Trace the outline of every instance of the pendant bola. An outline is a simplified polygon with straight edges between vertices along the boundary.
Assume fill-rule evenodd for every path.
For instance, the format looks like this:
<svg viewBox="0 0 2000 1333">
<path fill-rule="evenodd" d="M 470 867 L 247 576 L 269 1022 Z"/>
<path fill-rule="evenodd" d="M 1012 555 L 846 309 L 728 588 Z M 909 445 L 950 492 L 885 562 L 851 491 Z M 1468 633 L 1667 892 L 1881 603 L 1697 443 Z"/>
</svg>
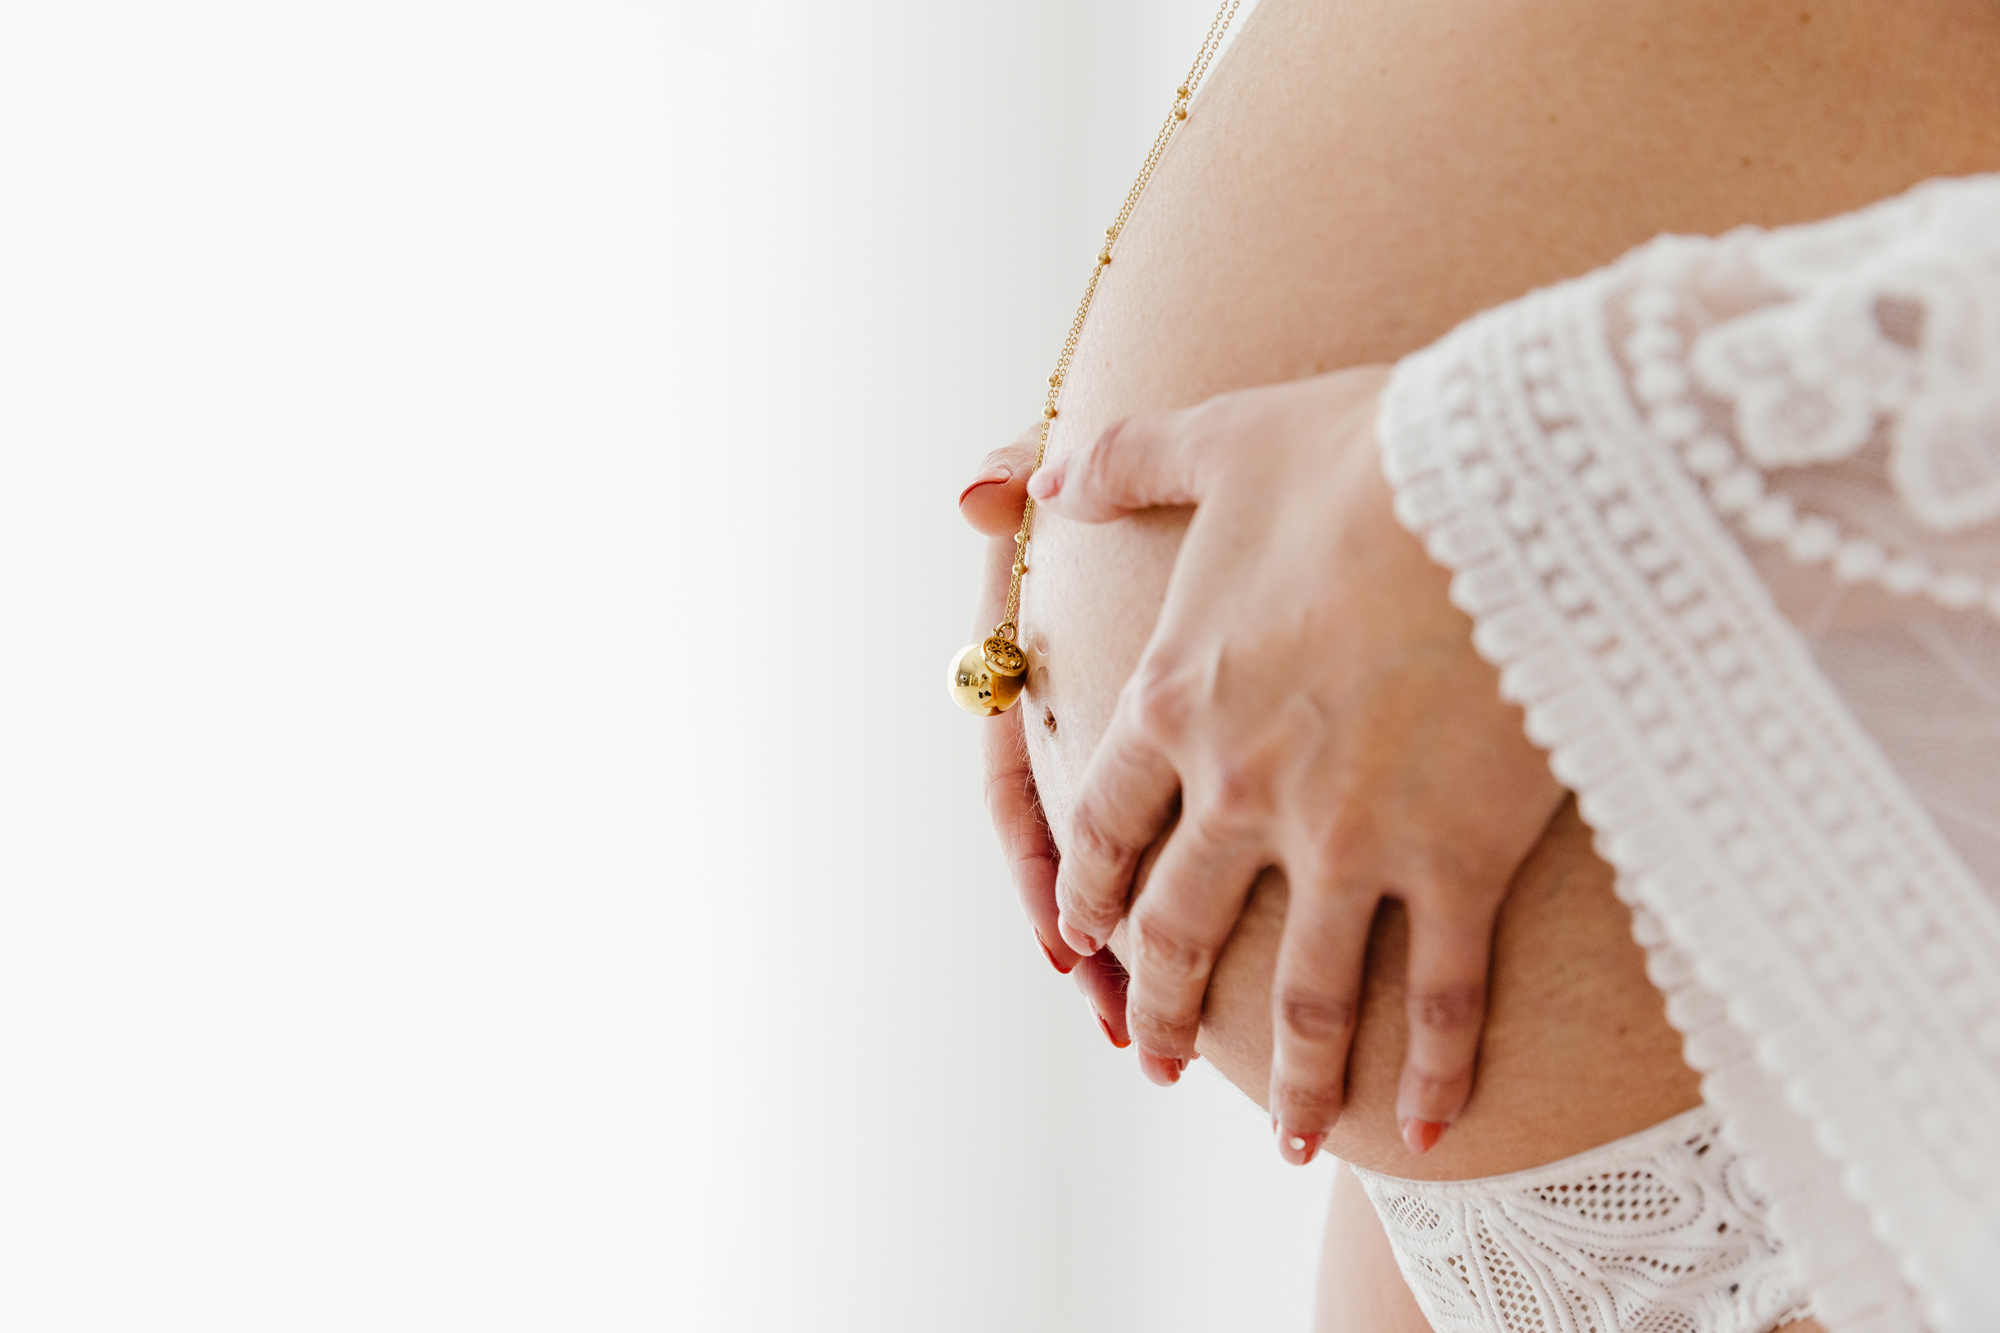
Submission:
<svg viewBox="0 0 2000 1333">
<path fill-rule="evenodd" d="M 1011 640 L 995 635 L 981 644 L 969 645 L 952 658 L 947 689 L 957 705 L 972 713 L 985 716 L 997 716 L 1017 703 L 1026 685 L 1026 655 Z"/>
</svg>

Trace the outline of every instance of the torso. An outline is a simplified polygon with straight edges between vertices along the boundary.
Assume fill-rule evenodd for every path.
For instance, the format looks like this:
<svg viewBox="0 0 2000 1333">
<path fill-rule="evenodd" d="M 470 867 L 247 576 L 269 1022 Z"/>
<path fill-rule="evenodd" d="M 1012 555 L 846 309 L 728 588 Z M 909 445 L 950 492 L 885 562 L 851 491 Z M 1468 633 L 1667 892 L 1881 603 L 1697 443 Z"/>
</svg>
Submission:
<svg viewBox="0 0 2000 1333">
<path fill-rule="evenodd" d="M 1131 412 L 1186 405 L 1225 390 L 1405 355 L 1478 310 L 1603 263 L 1660 231 L 1717 232 L 1742 223 L 1779 224 L 1836 214 L 1931 177 L 2000 168 L 2000 7 L 1980 0 L 1820 4 L 1698 0 L 1642 6 L 1478 0 L 1265 0 L 1212 77 L 1123 236 L 1078 350 L 1051 445 L 1060 452 Z M 1552 833 L 1501 925 L 1493 1012 L 1473 1106 L 1436 1152 L 1417 1160 L 1398 1147 L 1390 1107 L 1402 1033 L 1392 995 L 1399 965 L 1393 923 L 1377 934 L 1378 975 L 1356 1049 L 1354 1108 L 1332 1150 L 1387 1173 L 1438 1178 L 1519 1170 L 1640 1129 L 1693 1104 L 1697 1094 L 1601 864 L 1574 823 Z M 1024 589 L 1023 638 L 1033 658 L 1026 727 L 1039 786 L 1060 844 L 1069 794 L 1153 625 L 1186 516 L 1166 511 L 1094 529 L 1043 521 Z M 1265 996 L 1283 886 L 1269 876 L 1217 979 L 1204 1051 L 1256 1096 L 1269 1050 Z"/>
</svg>

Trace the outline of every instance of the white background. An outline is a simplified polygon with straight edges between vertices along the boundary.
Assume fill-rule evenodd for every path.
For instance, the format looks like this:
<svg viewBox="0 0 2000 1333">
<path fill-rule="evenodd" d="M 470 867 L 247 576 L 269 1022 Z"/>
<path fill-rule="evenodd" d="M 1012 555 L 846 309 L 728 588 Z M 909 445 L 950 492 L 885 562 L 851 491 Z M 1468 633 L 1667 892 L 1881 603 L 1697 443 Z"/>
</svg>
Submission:
<svg viewBox="0 0 2000 1333">
<path fill-rule="evenodd" d="M 0 10 L 0 1326 L 10 1330 L 1194 1330 L 1303 1328 L 1327 1175 L 1282 1167 L 1258 1111 L 1201 1065 L 1172 1092 L 1148 1086 L 1043 961 L 1013 900 L 977 797 L 970 722 L 944 700 L 943 664 L 966 636 L 977 546 L 951 505 L 978 458 L 1030 419 L 1092 253 L 1211 14 L 1207 0 L 374 5 L 9 5 Z"/>
</svg>

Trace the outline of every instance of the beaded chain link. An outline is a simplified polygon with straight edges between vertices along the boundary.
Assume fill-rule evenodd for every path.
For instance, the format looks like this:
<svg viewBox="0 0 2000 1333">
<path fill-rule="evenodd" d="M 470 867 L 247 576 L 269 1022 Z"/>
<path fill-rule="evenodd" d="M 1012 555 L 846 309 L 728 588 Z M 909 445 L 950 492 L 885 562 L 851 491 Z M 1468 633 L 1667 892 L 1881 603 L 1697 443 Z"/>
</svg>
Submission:
<svg viewBox="0 0 2000 1333">
<path fill-rule="evenodd" d="M 1038 471 L 1045 459 L 1052 423 L 1057 418 L 1060 394 L 1102 275 L 1113 259 L 1112 251 L 1177 128 L 1187 120 L 1189 103 L 1209 67 L 1242 0 L 1227 0 L 1215 17 L 1187 77 L 1176 90 L 1173 106 L 1157 133 L 1148 154 L 1113 223 L 1105 230 L 1105 238 L 1048 384 L 1035 466 Z M 1035 514 L 1035 501 L 1029 497 L 1016 539 L 1017 550 L 1003 621 L 994 631 L 995 637 L 1011 640 L 1016 630 L 1022 576 L 1027 572 L 1025 559 Z"/>
<path fill-rule="evenodd" d="M 1174 134 L 1188 118 L 1190 102 L 1219 48 L 1242 0 L 1225 0 L 1209 29 L 1190 71 L 1177 89 L 1171 109 L 1157 133 L 1141 169 L 1106 235 L 1048 384 L 1035 463 L 1038 471 L 1045 461 L 1052 425 L 1058 415 L 1060 396 L 1101 277 L 1112 261 L 1114 248 Z M 1028 496 L 1015 542 L 1016 549 L 1003 618 L 983 644 L 970 645 L 951 660 L 948 688 L 954 700 L 969 711 L 990 717 L 1011 708 L 1025 688 L 1027 658 L 1017 642 L 1020 596 L 1036 509 L 1034 498 Z"/>
</svg>

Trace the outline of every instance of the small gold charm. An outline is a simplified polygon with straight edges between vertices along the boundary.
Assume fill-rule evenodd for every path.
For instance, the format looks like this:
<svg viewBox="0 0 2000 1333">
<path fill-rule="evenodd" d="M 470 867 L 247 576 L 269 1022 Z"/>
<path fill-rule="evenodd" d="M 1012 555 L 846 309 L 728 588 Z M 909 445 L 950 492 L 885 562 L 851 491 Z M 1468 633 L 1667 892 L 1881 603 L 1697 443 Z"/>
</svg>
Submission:
<svg viewBox="0 0 2000 1333">
<path fill-rule="evenodd" d="M 996 716 L 1014 705 L 1022 694 L 1025 684 L 1025 657 L 1010 641 L 995 638 L 981 644 L 969 645 L 951 659 L 948 690 L 954 702 L 968 711 L 982 716 Z M 989 663 L 988 649 L 995 642 L 1003 644 L 1020 663 L 1019 669 L 1011 674 L 995 670 Z"/>
<path fill-rule="evenodd" d="M 983 661 L 989 669 L 998 675 L 1009 677 L 1019 677 L 1025 674 L 1027 667 L 1027 660 L 1022 650 L 1009 638 L 997 635 L 987 638 L 981 646 Z"/>
</svg>

